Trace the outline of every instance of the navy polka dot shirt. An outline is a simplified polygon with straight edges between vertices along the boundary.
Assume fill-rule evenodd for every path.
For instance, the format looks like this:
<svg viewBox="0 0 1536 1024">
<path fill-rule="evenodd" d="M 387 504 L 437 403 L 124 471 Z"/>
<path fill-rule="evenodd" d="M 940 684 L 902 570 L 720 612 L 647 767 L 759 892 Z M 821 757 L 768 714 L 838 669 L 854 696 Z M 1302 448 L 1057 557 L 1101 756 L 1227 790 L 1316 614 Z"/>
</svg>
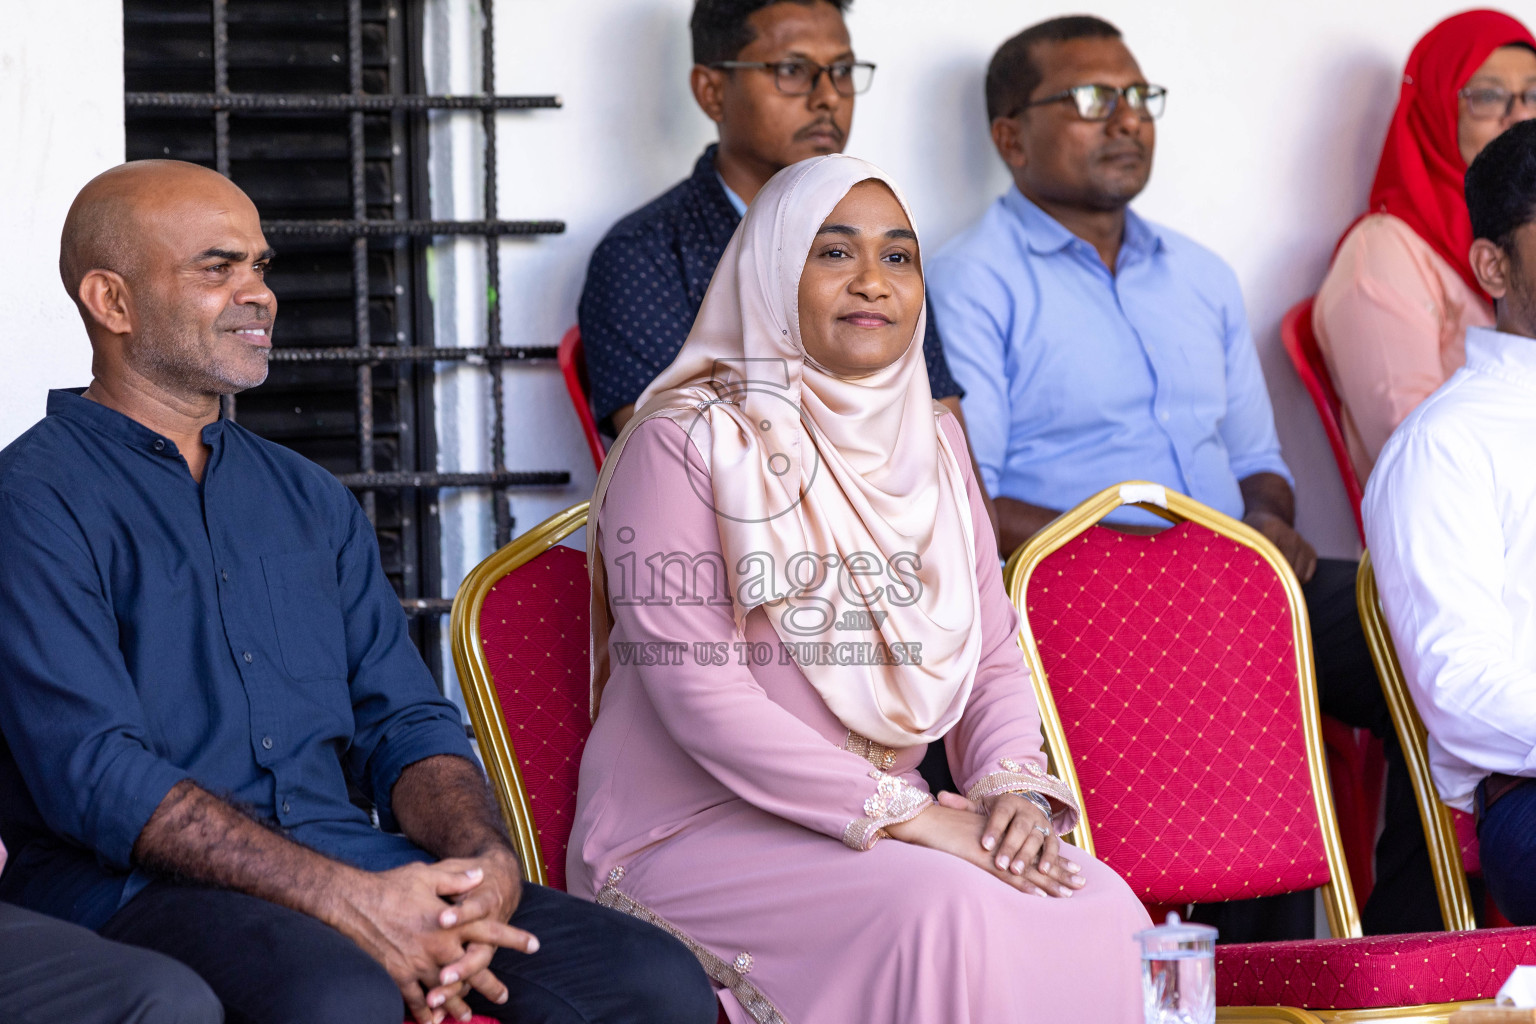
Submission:
<svg viewBox="0 0 1536 1024">
<path fill-rule="evenodd" d="M 617 223 L 593 252 L 577 313 L 597 418 L 606 425 L 613 411 L 635 402 L 646 386 L 674 360 L 691 328 L 717 264 L 740 220 L 713 166 L 717 146 L 711 145 L 698 161 L 691 177 Z M 960 396 L 963 392 L 951 376 L 931 313 L 924 341 L 924 352 L 933 398 Z"/>
</svg>

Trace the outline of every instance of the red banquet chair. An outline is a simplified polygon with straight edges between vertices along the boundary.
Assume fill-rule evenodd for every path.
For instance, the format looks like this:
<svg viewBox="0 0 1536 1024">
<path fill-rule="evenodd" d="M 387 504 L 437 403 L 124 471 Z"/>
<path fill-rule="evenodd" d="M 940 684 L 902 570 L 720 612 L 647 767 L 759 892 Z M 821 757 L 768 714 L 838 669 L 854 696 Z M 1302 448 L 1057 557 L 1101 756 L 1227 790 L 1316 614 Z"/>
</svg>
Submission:
<svg viewBox="0 0 1536 1024">
<path fill-rule="evenodd" d="M 480 751 L 527 881 L 564 890 L 566 848 L 574 820 L 580 759 L 591 728 L 589 610 L 590 589 L 585 553 L 559 543 L 587 526 L 589 502 L 582 502 L 550 517 L 480 563 L 457 589 L 449 621 L 454 663 Z M 713 978 L 728 986 L 740 978 Z M 729 1024 L 722 1008 L 719 1022 Z"/>
<path fill-rule="evenodd" d="M 1376 823 L 1381 803 L 1385 768 L 1381 744 L 1365 730 L 1355 730 L 1334 719 L 1324 717 L 1324 738 L 1330 760 L 1330 775 L 1335 791 L 1347 856 L 1359 904 L 1370 894 Z M 1363 544 L 1364 535 L 1361 514 L 1362 488 L 1349 456 L 1340 418 L 1341 404 L 1312 329 L 1314 300 L 1310 297 L 1292 307 L 1281 320 L 1281 338 L 1284 349 L 1313 402 L 1333 455 Z"/>
<path fill-rule="evenodd" d="M 1468 877 L 1480 875 L 1480 858 L 1473 816 L 1442 803 L 1435 788 L 1429 766 L 1427 731 L 1413 701 L 1383 612 L 1368 551 L 1362 556 L 1357 576 L 1357 602 L 1364 631 L 1408 767 L 1430 852 L 1431 864 L 1446 930 L 1471 930 L 1477 928 Z M 1485 918 L 1492 926 L 1510 926 L 1489 898 L 1485 905 Z"/>
<path fill-rule="evenodd" d="M 565 852 L 573 818 L 580 756 L 590 729 L 588 604 L 590 592 L 585 553 L 559 543 L 586 526 L 588 503 L 583 502 L 559 513 L 520 536 L 471 570 L 455 597 L 450 622 L 454 663 L 481 754 L 528 881 L 564 890 Z"/>
<path fill-rule="evenodd" d="M 557 361 L 595 466 L 600 469 L 605 455 L 605 449 L 590 402 L 590 387 L 579 326 L 572 326 L 562 338 L 557 349 Z"/>
<path fill-rule="evenodd" d="M 1072 841 L 1116 869 L 1147 905 L 1204 903 L 1320 888 L 1333 939 L 1217 946 L 1218 1020 L 1442 1022 L 1457 1005 L 1491 997 L 1516 965 L 1536 956 L 1536 929 L 1362 937 L 1327 780 L 1307 618 L 1299 585 L 1280 553 L 1257 532 L 1182 495 L 1142 482 L 1111 487 L 1054 520 L 1011 558 L 1004 575 L 1022 617 L 1021 643 L 1032 672 L 1054 771 L 1075 790 L 1084 813 Z M 1157 535 L 1131 536 L 1097 525 L 1107 514 L 1133 503 L 1175 524 Z"/>
<path fill-rule="evenodd" d="M 1361 514 L 1363 488 L 1351 461 L 1342 428 L 1341 403 L 1315 336 L 1313 325 L 1314 298 L 1310 297 L 1296 304 L 1282 317 L 1281 330 L 1282 345 L 1313 402 L 1326 435 L 1363 544 L 1365 539 Z"/>
</svg>

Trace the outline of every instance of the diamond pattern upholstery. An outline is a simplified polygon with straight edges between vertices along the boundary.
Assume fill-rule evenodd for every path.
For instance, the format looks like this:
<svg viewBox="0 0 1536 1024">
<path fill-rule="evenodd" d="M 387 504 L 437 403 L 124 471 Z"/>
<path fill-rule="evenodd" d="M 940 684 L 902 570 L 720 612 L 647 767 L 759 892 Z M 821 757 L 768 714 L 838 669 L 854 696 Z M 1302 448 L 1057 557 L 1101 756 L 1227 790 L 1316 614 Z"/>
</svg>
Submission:
<svg viewBox="0 0 1536 1024">
<path fill-rule="evenodd" d="M 564 890 L 566 848 L 573 822 L 580 757 L 589 732 L 589 587 L 585 553 L 558 544 L 527 562 L 495 583 L 483 602 L 479 624 L 481 644 L 529 798 L 550 885 Z"/>
<path fill-rule="evenodd" d="M 1286 1005 L 1318 1010 L 1402 1006 L 1490 998 L 1517 965 L 1536 963 L 1536 928 L 1512 928 L 1493 931 L 1447 932 L 1218 946 L 1216 964 L 1217 1005 Z"/>
<path fill-rule="evenodd" d="M 581 755 L 590 732 L 589 695 L 590 670 L 589 585 L 585 553 L 558 544 L 521 564 L 496 582 L 483 599 L 478 626 L 480 644 L 493 681 L 497 699 L 516 756 L 536 827 L 549 886 L 564 890 L 566 850 L 573 823 Z M 722 1006 L 716 1024 L 731 1024 Z M 475 1017 L 471 1024 L 496 1024 L 488 1018 Z M 594 448 L 594 459 L 601 460 L 600 449 Z"/>
<path fill-rule="evenodd" d="M 1020 600 L 1071 755 L 1098 855 L 1120 872 L 1148 905 L 1228 899 L 1313 887 L 1329 879 L 1323 832 L 1312 797 L 1289 604 L 1278 572 L 1251 550 L 1191 520 L 1152 537 L 1128 536 L 1091 525 L 1037 563 Z M 1392 1009 L 1490 998 L 1516 964 L 1536 962 L 1536 927 L 1217 946 L 1217 1006 L 1295 1006 L 1348 1019 L 1379 1019 Z M 1178 510 L 1194 504 L 1181 496 L 1168 495 Z M 1463 840 L 1462 853 L 1469 863 L 1476 851 Z M 1190 517 L 1214 522 L 1205 510 Z"/>
<path fill-rule="evenodd" d="M 1029 627 L 1037 644 L 1083 791 L 1085 816 L 1092 823 L 1098 855 L 1121 874 L 1145 903 L 1213 902 L 1313 888 L 1330 880 L 1302 732 L 1292 617 L 1285 591 L 1275 572 L 1256 552 L 1193 522 L 1184 522 L 1154 536 L 1131 536 L 1098 526 L 1088 528 L 1035 567 L 1026 596 Z"/>
</svg>

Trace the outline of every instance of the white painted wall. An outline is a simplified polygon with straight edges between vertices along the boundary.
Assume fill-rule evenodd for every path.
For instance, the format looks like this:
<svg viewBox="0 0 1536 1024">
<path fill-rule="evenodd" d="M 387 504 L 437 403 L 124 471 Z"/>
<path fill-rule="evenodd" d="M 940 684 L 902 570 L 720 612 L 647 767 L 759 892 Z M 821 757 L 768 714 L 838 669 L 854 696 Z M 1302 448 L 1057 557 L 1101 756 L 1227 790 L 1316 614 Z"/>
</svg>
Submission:
<svg viewBox="0 0 1536 1024">
<path fill-rule="evenodd" d="M 1225 257 L 1239 273 L 1272 394 L 1286 456 L 1298 479 L 1301 529 L 1325 554 L 1353 555 L 1357 544 L 1341 485 L 1311 405 L 1278 345 L 1278 323 L 1285 308 L 1316 289 L 1337 235 L 1361 209 L 1396 93 L 1398 74 L 1414 41 L 1435 22 L 1465 5 L 1447 0 L 1292 0 L 1283 4 L 1230 3 L 1218 0 L 1104 1 L 1069 8 L 998 0 L 857 0 L 848 21 L 857 53 L 880 64 L 872 91 L 860 99 L 848 151 L 879 163 L 902 183 L 916 210 L 925 246 L 938 247 L 974 218 L 1008 183 L 987 138 L 980 83 L 995 45 L 1034 21 L 1087 8 L 1120 25 L 1149 78 L 1170 88 L 1152 184 L 1137 205 L 1143 213 L 1193 236 Z M 506 216 L 564 217 L 570 225 L 565 236 L 506 245 L 507 342 L 552 344 L 573 321 L 588 254 L 613 220 L 684 177 L 714 131 L 687 93 L 689 0 L 498 0 L 497 87 L 502 92 L 559 92 L 565 110 L 503 117 L 501 188 Z M 518 466 L 561 464 L 590 469 L 554 367 L 517 376 L 509 394 L 526 440 L 513 451 Z M 518 499 L 520 527 L 584 496 L 591 478 L 584 472 L 568 491 Z"/>
<path fill-rule="evenodd" d="M 59 239 L 64 217 L 76 192 L 94 175 L 124 159 L 122 17 L 120 0 L 72 0 L 67 11 L 54 0 L 5 0 L 0 38 L 0 448 L 43 416 L 47 388 L 88 384 L 90 353 L 83 326 L 56 273 Z"/>
<path fill-rule="evenodd" d="M 1138 209 L 1206 243 L 1232 262 L 1243 282 L 1288 459 L 1299 480 L 1300 527 L 1325 554 L 1351 554 L 1357 546 L 1341 488 L 1311 406 L 1278 347 L 1277 326 L 1283 310 L 1317 286 L 1336 236 L 1362 206 L 1404 59 L 1415 38 L 1458 6 L 1444 0 L 1295 0 L 1280 6 L 1202 0 L 1102 0 L 1091 8 L 1120 25 L 1150 78 L 1170 88 L 1154 179 Z M 687 93 L 689 0 L 498 0 L 498 92 L 561 93 L 566 108 L 501 116 L 501 216 L 565 218 L 566 235 L 502 243 L 503 341 L 508 344 L 553 344 L 573 321 L 589 253 L 611 222 L 685 176 L 714 131 Z M 55 0 L 6 0 L 0 41 L 0 445 L 41 416 L 45 389 L 86 381 L 89 354 L 82 330 L 54 272 L 59 227 L 76 189 L 123 156 L 120 0 L 75 0 L 65 18 Z M 849 151 L 878 162 L 900 180 L 914 203 L 926 246 L 937 247 L 975 217 L 1008 184 L 987 140 L 980 84 L 989 53 L 1009 34 L 1064 9 L 993 0 L 858 0 L 849 20 L 857 51 L 880 65 L 873 91 L 860 99 Z M 507 371 L 511 468 L 572 468 L 572 485 L 515 497 L 516 526 L 522 530 L 589 493 L 594 475 L 557 371 L 553 365 Z M 473 241 L 439 246 L 432 267 L 439 344 L 473 344 L 483 336 L 483 262 Z M 478 4 L 473 0 L 429 0 L 428 66 L 434 89 L 467 93 L 478 88 Z M 434 136 L 434 202 L 439 216 L 479 216 L 479 147 L 475 118 L 443 115 Z M 488 420 L 483 374 L 460 368 L 443 381 L 438 425 L 444 468 L 484 469 Z M 491 532 L 484 498 L 469 492 L 445 495 L 445 576 L 453 582 L 490 550 Z"/>
</svg>

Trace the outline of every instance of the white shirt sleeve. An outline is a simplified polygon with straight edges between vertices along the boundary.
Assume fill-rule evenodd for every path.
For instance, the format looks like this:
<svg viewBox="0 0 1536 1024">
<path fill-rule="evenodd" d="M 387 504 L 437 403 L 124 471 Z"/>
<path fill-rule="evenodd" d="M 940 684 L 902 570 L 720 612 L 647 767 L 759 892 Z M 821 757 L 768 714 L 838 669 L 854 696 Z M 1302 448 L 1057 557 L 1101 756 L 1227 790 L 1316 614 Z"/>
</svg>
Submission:
<svg viewBox="0 0 1536 1024">
<path fill-rule="evenodd" d="M 1478 773 L 1536 774 L 1536 672 L 1517 656 L 1515 623 L 1506 600 L 1507 548 L 1500 508 L 1497 460 L 1475 432 L 1444 423 L 1411 424 L 1391 439 L 1371 477 L 1364 504 L 1366 533 L 1386 614 L 1410 690 L 1432 740 L 1431 758 L 1442 797 L 1454 805 L 1468 807 Z"/>
</svg>

